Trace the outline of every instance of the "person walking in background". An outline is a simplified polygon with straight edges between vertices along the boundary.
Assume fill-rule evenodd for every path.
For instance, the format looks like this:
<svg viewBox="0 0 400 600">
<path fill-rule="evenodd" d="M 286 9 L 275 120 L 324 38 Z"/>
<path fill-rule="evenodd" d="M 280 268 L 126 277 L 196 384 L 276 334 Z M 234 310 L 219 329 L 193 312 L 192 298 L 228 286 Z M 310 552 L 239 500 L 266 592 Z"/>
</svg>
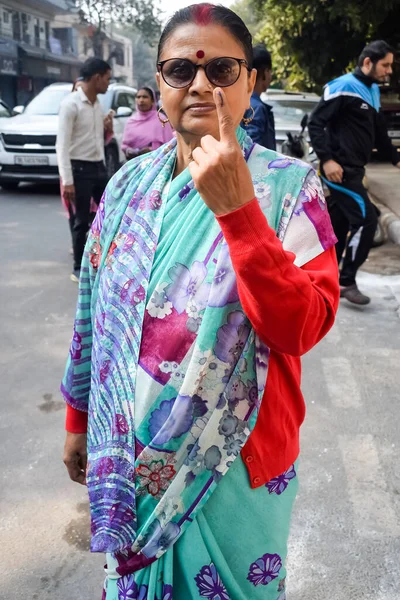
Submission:
<svg viewBox="0 0 400 600">
<path fill-rule="evenodd" d="M 243 126 L 254 142 L 272 150 L 276 150 L 275 129 L 275 125 L 273 111 L 272 107 L 261 100 L 261 94 L 267 91 L 270 85 L 272 78 L 272 61 L 270 53 L 262 43 L 253 47 L 253 67 L 257 72 L 257 78 L 251 98 L 251 107 L 254 112 L 253 117 L 249 124 Z"/>
<path fill-rule="evenodd" d="M 136 96 L 136 102 L 137 112 L 132 115 L 126 124 L 122 144 L 122 148 L 128 160 L 146 153 L 151 152 L 170 140 L 173 136 L 173 131 L 168 121 L 164 117 L 165 123 L 161 122 L 158 116 L 156 97 L 154 91 L 148 87 L 140 88 Z"/>
<path fill-rule="evenodd" d="M 286 556 L 291 514 L 298 484 L 299 430 L 306 410 L 300 387 L 301 355 L 310 350 L 331 328 L 340 298 L 334 236 L 319 178 L 310 165 L 285 157 L 254 143 L 240 126 L 248 108 L 255 81 L 251 35 L 242 20 L 227 7 L 202 4 L 184 8 L 171 18 L 160 38 L 157 63 L 164 113 L 176 132 L 176 138 L 155 151 L 127 162 L 107 186 L 85 248 L 76 319 L 67 367 L 61 389 L 67 402 L 67 431 L 64 458 L 71 479 L 88 487 L 91 509 L 92 551 L 108 553 L 103 599 L 194 600 L 285 600 Z"/>
<path fill-rule="evenodd" d="M 59 126 L 56 146 L 59 170 L 65 201 L 68 205 L 70 217 L 72 221 L 72 233 L 74 262 L 71 280 L 78 282 L 82 258 L 91 219 L 91 199 L 98 205 L 108 180 L 105 164 L 104 139 L 104 131 L 112 126 L 112 116 L 105 117 L 96 95 L 107 92 L 111 76 L 111 68 L 104 60 L 90 57 L 84 64 L 81 72 L 83 80 L 78 90 L 65 98 L 61 105 L 59 116 Z"/>
<path fill-rule="evenodd" d="M 380 110 L 380 91 L 377 83 L 384 83 L 391 74 L 394 55 L 389 45 L 383 41 L 374 41 L 366 46 L 359 57 L 358 65 L 354 72 L 342 76 L 326 85 L 323 96 L 311 116 L 308 127 L 312 145 L 320 161 L 322 176 L 330 191 L 330 197 L 328 201 L 332 223 L 338 240 L 336 247 L 337 259 L 340 265 L 345 250 L 340 274 L 341 296 L 354 304 L 365 305 L 370 302 L 370 298 L 359 291 L 356 282 L 356 273 L 367 258 L 372 245 L 377 225 L 377 212 L 368 195 L 363 183 L 365 168 L 375 147 L 396 166 L 400 168 L 400 158 L 388 135 L 386 124 Z"/>
</svg>

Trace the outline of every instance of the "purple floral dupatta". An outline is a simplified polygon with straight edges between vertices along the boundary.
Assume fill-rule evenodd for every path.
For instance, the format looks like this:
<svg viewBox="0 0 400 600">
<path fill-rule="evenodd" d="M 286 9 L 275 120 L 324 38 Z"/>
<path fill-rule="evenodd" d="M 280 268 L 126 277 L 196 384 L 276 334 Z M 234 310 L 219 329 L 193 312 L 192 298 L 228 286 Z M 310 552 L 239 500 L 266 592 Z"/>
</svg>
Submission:
<svg viewBox="0 0 400 600">
<path fill-rule="evenodd" d="M 157 152 L 127 164 L 111 181 L 89 237 L 84 258 L 73 341 L 62 389 L 66 400 L 75 408 L 89 411 L 88 448 L 89 464 L 87 478 L 91 508 L 92 550 L 113 553 L 116 563 L 112 578 L 146 567 L 164 554 L 189 525 L 239 455 L 254 426 L 266 382 L 269 350 L 256 336 L 240 304 L 229 252 L 216 219 L 203 203 L 186 171 L 170 184 L 176 157 L 176 140 Z M 284 158 L 253 144 L 239 128 L 238 134 L 263 212 L 282 240 L 288 235 L 300 265 L 324 251 L 330 226 L 315 228 L 315 211 L 327 213 L 316 178 L 306 164 Z"/>
</svg>

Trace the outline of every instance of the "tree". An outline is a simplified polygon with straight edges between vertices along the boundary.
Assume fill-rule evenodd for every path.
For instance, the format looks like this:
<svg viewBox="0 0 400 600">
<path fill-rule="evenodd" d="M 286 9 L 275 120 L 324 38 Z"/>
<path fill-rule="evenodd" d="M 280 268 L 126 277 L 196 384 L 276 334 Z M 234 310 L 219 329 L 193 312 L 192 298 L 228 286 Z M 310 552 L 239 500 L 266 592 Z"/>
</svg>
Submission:
<svg viewBox="0 0 400 600">
<path fill-rule="evenodd" d="M 103 43 L 106 27 L 112 23 L 124 26 L 128 26 L 134 28 L 142 33 L 147 41 L 151 43 L 159 36 L 160 30 L 160 11 L 157 4 L 157 0 L 76 0 L 81 22 L 88 25 L 88 36 L 95 56 L 103 59 Z"/>
<path fill-rule="evenodd" d="M 400 4 L 398 0 L 355 0 L 249 0 L 248 4 L 257 17 L 259 24 L 255 37 L 255 41 L 264 41 L 272 53 L 274 64 L 275 75 L 290 88 L 321 92 L 322 85 L 354 66 L 355 61 L 365 44 L 373 39 L 383 39 L 396 46 L 400 46 L 400 32 L 398 26 L 400 19 Z"/>
</svg>

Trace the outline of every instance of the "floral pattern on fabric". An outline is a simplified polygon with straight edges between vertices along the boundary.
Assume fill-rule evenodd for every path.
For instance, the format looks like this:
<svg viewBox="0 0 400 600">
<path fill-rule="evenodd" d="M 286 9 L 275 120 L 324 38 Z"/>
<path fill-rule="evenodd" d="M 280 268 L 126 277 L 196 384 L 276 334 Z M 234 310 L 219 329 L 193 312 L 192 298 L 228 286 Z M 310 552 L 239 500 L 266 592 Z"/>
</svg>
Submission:
<svg viewBox="0 0 400 600">
<path fill-rule="evenodd" d="M 160 598 L 156 598 L 155 600 L 173 600 L 173 589 L 172 585 L 167 584 L 163 584 L 162 594 Z"/>
<path fill-rule="evenodd" d="M 283 493 L 286 489 L 290 481 L 296 477 L 296 472 L 293 464 L 289 469 L 282 474 L 277 477 L 270 480 L 266 485 L 267 488 L 270 494 L 274 494 L 279 495 Z"/>
<path fill-rule="evenodd" d="M 268 554 L 268 552 L 251 564 L 247 578 L 254 586 L 263 585 L 267 585 L 277 578 L 282 567 L 282 561 L 279 555 L 275 554 Z"/>
<path fill-rule="evenodd" d="M 148 587 L 144 585 L 138 586 L 135 580 L 133 575 L 129 575 L 122 578 L 118 580 L 117 584 L 118 594 L 118 600 L 147 600 L 147 595 Z"/>
<path fill-rule="evenodd" d="M 172 479 L 176 476 L 176 471 L 174 467 L 175 461 L 174 455 L 160 455 L 158 459 L 154 457 L 156 455 L 143 452 L 141 455 L 141 461 L 136 468 L 137 488 L 137 494 L 142 495 L 151 494 L 155 499 L 160 499 L 168 488 Z"/>
<path fill-rule="evenodd" d="M 75 330 L 81 339 L 80 359 L 73 357 L 75 351 L 73 343 L 62 388 L 66 400 L 78 410 L 89 410 L 87 482 L 92 516 L 92 551 L 114 553 L 128 573 L 144 568 L 168 549 L 189 526 L 238 456 L 255 425 L 267 377 L 269 350 L 257 337 L 241 306 L 229 252 L 217 221 L 187 179 L 189 190 L 184 203 L 178 188 L 170 198 L 168 188 L 175 164 L 176 140 L 150 155 L 129 161 L 110 182 L 92 227 L 83 259 Z M 292 215 L 297 199 L 310 170 L 308 165 L 287 159 L 253 144 L 239 128 L 238 138 L 252 174 L 257 173 L 261 207 L 270 225 L 284 242 L 294 218 L 301 222 L 301 232 L 295 227 L 295 240 L 306 240 L 315 229 L 313 222 Z M 317 256 L 323 248 L 314 235 L 312 247 L 299 249 L 296 260 L 302 262 L 306 251 Z M 175 238 L 168 237 L 171 227 L 161 235 L 164 219 L 174 226 Z M 90 250 L 102 260 L 91 260 Z M 272 198 L 280 200 L 269 203 L 269 185 Z"/>
<path fill-rule="evenodd" d="M 196 584 L 198 588 L 200 596 L 209 600 L 230 600 L 229 596 L 213 563 L 210 564 L 203 567 L 195 578 Z"/>
</svg>

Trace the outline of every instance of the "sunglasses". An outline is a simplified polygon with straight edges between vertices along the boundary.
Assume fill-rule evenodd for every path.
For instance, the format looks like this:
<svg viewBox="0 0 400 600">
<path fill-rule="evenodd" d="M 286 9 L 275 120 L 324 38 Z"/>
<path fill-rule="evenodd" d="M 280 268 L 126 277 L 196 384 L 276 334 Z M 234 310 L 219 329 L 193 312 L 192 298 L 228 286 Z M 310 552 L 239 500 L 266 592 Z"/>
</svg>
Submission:
<svg viewBox="0 0 400 600">
<path fill-rule="evenodd" d="M 195 64 L 187 59 L 174 58 L 159 62 L 157 66 L 166 84 L 173 88 L 180 89 L 190 86 L 193 82 L 197 74 L 198 69 L 203 68 L 207 78 L 212 85 L 219 87 L 229 87 L 237 82 L 241 73 L 242 65 L 244 65 L 249 72 L 251 71 L 246 60 L 228 57 L 218 57 L 204 64 Z"/>
</svg>

